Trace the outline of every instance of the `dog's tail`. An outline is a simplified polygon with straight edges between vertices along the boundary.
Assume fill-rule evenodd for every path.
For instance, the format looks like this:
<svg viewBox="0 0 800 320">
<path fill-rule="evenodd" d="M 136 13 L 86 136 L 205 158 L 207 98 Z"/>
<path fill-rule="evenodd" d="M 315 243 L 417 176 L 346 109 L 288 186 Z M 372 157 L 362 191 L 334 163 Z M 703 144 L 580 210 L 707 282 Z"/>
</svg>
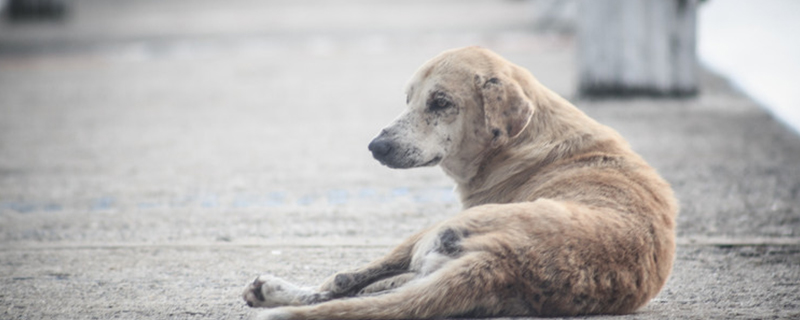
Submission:
<svg viewBox="0 0 800 320">
<path fill-rule="evenodd" d="M 497 295 L 498 291 L 496 287 L 500 284 L 495 272 L 497 271 L 492 264 L 501 262 L 487 252 L 473 252 L 451 261 L 434 273 L 412 281 L 401 287 L 378 295 L 329 301 L 315 305 L 296 307 L 283 307 L 262 311 L 258 316 L 259 320 L 322 319 L 423 319 L 453 317 L 481 317 L 494 316 L 501 312 L 506 316 L 530 314 L 530 310 L 520 310 L 513 312 L 506 301 Z"/>
</svg>

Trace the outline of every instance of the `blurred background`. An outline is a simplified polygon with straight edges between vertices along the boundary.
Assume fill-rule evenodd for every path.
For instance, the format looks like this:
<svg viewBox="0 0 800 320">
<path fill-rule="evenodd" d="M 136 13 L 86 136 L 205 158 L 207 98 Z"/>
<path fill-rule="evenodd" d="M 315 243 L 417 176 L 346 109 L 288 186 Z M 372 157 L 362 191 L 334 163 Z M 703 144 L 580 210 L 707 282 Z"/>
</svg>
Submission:
<svg viewBox="0 0 800 320">
<path fill-rule="evenodd" d="M 595 97 L 656 98 L 664 103 L 697 104 L 719 96 L 708 81 L 706 67 L 732 80 L 735 87 L 752 96 L 776 118 L 797 130 L 798 90 L 794 91 L 799 43 L 791 34 L 799 22 L 796 1 L 773 0 L 756 3 L 733 0 L 705 1 L 566 1 L 534 0 L 414 1 L 399 3 L 391 1 L 178 1 L 4 0 L 0 38 L 0 210 L 4 212 L 43 212 L 129 210 L 273 208 L 281 209 L 351 203 L 355 198 L 367 205 L 387 205 L 398 199 L 424 206 L 427 200 L 458 207 L 449 182 L 436 168 L 395 172 L 381 167 L 366 153 L 366 143 L 403 108 L 403 85 L 418 66 L 444 49 L 482 44 L 531 71 L 542 83 L 571 100 L 583 99 L 588 107 Z M 608 116 L 623 133 L 633 124 Z M 646 153 L 653 142 L 642 137 L 639 151 Z M 731 111 L 737 103 L 716 101 Z M 643 134 L 630 129 L 633 143 Z M 655 149 L 651 161 L 665 159 Z M 47 232 L 34 228 L 24 232 Z M 63 237 L 58 234 L 34 237 Z"/>
<path fill-rule="evenodd" d="M 226 218 L 215 210 L 253 211 L 253 220 L 263 219 L 264 210 L 329 209 L 331 205 L 395 206 L 397 202 L 423 207 L 429 202 L 446 205 L 449 213 L 459 207 L 450 181 L 434 168 L 406 171 L 388 170 L 370 157 L 366 144 L 404 108 L 404 86 L 417 67 L 443 50 L 470 45 L 484 45 L 531 69 L 550 87 L 567 96 L 576 96 L 574 57 L 574 2 L 498 1 L 231 1 L 20 1 L 31 6 L 55 5 L 49 12 L 35 6 L 14 18 L 12 2 L 6 2 L 6 18 L 0 30 L 0 104 L 2 108 L 2 202 L 0 209 L 9 212 L 29 212 L 140 211 L 153 214 L 156 222 L 169 209 L 211 211 L 209 225 Z M 131 237 L 167 237 L 173 226 L 153 222 L 165 232 Z M 193 228 L 197 232 L 220 232 L 220 238 L 243 232 Z M 241 223 L 221 223 L 235 228 L 251 227 L 249 221 Z M 56 231 L 35 237 L 70 237 Z M 275 232 L 288 232 L 295 227 L 277 228 Z M 49 232 L 32 227 L 30 233 Z M 261 237 L 254 227 L 248 234 Z"/>
<path fill-rule="evenodd" d="M 240 287 L 264 270 L 305 283 L 316 283 L 334 271 L 368 261 L 415 231 L 460 211 L 452 182 L 437 168 L 390 170 L 373 160 L 366 147 L 370 140 L 404 108 L 404 84 L 422 63 L 448 48 L 483 45 L 531 71 L 543 83 L 601 122 L 617 129 L 673 186 L 681 202 L 678 263 L 668 286 L 639 317 L 797 317 L 800 253 L 800 99 L 798 95 L 800 2 L 789 0 L 602 0 L 590 1 L 522 0 L 277 0 L 273 1 L 145 0 L 0 0 L 0 287 L 0 318 L 243 318 L 250 314 L 239 298 Z"/>
</svg>

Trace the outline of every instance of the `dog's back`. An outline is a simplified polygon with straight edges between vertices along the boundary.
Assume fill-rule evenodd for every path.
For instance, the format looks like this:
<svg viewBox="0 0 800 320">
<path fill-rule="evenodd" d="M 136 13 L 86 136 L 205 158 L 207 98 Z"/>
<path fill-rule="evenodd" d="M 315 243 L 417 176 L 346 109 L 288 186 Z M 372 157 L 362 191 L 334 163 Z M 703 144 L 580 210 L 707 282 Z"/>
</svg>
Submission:
<svg viewBox="0 0 800 320">
<path fill-rule="evenodd" d="M 511 241 L 516 251 L 527 251 L 516 258 L 521 261 L 519 269 L 528 271 L 529 275 L 518 278 L 529 288 L 548 287 L 533 297 L 543 299 L 540 315 L 561 315 L 630 312 L 642 306 L 659 292 L 671 271 L 675 247 L 675 223 L 678 207 L 670 186 L 613 130 L 591 119 L 571 104 L 537 82 L 526 70 L 504 61 L 513 70 L 509 73 L 535 108 L 528 126 L 506 145 L 493 149 L 486 154 L 470 182 L 458 186 L 463 205 L 468 208 L 489 204 L 520 203 L 520 219 L 507 224 L 508 229 L 520 228 L 524 239 Z M 491 206 L 490 212 L 508 210 L 509 206 Z M 539 207 L 533 215 L 531 202 L 547 203 Z M 493 59 L 503 59 L 491 53 L 487 54 Z"/>
</svg>

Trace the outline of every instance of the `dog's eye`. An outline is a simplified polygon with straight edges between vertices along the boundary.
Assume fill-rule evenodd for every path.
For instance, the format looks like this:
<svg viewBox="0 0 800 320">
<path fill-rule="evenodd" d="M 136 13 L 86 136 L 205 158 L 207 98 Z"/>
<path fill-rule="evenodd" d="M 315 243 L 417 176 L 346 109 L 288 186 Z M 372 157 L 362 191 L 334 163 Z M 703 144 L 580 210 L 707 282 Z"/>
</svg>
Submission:
<svg viewBox="0 0 800 320">
<path fill-rule="evenodd" d="M 429 104 L 429 109 L 432 111 L 441 110 L 449 107 L 453 104 L 450 101 L 445 98 L 441 97 L 437 97 L 433 99 L 432 99 L 430 103 Z"/>
</svg>

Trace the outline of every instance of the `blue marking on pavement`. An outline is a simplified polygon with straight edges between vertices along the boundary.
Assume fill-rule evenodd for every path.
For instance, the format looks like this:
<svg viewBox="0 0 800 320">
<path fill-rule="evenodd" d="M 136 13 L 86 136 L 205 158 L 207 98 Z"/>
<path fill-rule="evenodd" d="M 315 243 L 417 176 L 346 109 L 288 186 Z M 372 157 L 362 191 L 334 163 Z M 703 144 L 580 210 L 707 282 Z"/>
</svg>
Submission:
<svg viewBox="0 0 800 320">
<path fill-rule="evenodd" d="M 64 208 L 60 205 L 55 203 L 47 203 L 43 208 L 44 211 L 51 212 L 61 211 Z"/>
<path fill-rule="evenodd" d="M 12 212 L 21 213 L 72 211 L 88 210 L 92 212 L 136 208 L 143 210 L 174 208 L 218 209 L 227 208 L 243 209 L 248 208 L 270 208 L 291 206 L 360 205 L 382 204 L 396 202 L 411 202 L 423 204 L 434 203 L 458 203 L 457 198 L 452 189 L 447 187 L 414 188 L 402 187 L 387 189 L 366 188 L 357 189 L 330 189 L 326 191 L 294 195 L 283 190 L 257 194 L 244 194 L 222 195 L 211 193 L 188 194 L 168 199 L 144 199 L 128 201 L 110 196 L 102 196 L 88 200 L 88 207 L 76 207 L 52 201 L 0 201 L 0 213 Z"/>
<path fill-rule="evenodd" d="M 190 206 L 196 201 L 197 197 L 196 195 L 187 195 L 185 196 L 180 197 L 176 198 L 173 198 L 170 202 L 170 207 L 185 207 Z"/>
<path fill-rule="evenodd" d="M 250 198 L 253 196 L 239 195 L 233 200 L 232 205 L 235 208 L 247 208 L 253 205 L 254 201 Z"/>
<path fill-rule="evenodd" d="M 90 210 L 94 211 L 109 210 L 113 207 L 114 203 L 114 198 L 112 197 L 102 197 L 92 201 L 92 203 L 90 207 Z"/>
<path fill-rule="evenodd" d="M 147 202 L 141 202 L 137 204 L 137 207 L 140 209 L 154 209 L 160 207 L 161 207 L 161 205 L 157 203 Z"/>
<path fill-rule="evenodd" d="M 377 198 L 378 194 L 377 190 L 370 188 L 364 188 L 359 190 L 358 194 L 358 198 L 361 199 L 372 199 Z"/>
<path fill-rule="evenodd" d="M 18 213 L 28 213 L 36 211 L 36 205 L 29 203 L 18 201 L 11 201 L 9 202 L 4 202 L 0 203 L 0 207 L 3 211 L 8 210 L 15 211 Z"/>
<path fill-rule="evenodd" d="M 280 206 L 284 204 L 286 196 L 285 192 L 284 192 L 278 191 L 280 192 L 272 192 L 268 194 L 266 199 L 263 202 L 265 206 L 272 207 Z"/>
<path fill-rule="evenodd" d="M 327 199 L 329 204 L 334 205 L 339 205 L 346 204 L 348 201 L 348 194 L 346 190 L 329 190 L 327 194 Z"/>
<path fill-rule="evenodd" d="M 218 207 L 218 203 L 217 196 L 215 195 L 206 195 L 201 198 L 200 202 L 200 206 L 204 208 L 214 208 Z"/>
<path fill-rule="evenodd" d="M 297 204 L 302 206 L 306 206 L 310 205 L 316 201 L 317 196 L 308 194 L 306 195 L 304 195 L 297 200 Z"/>
<path fill-rule="evenodd" d="M 420 192 L 414 194 L 414 201 L 421 203 L 434 203 L 439 202 L 443 203 L 456 202 L 456 198 L 452 188 L 433 188 L 429 189 L 425 189 Z"/>
<path fill-rule="evenodd" d="M 397 187 L 399 188 L 394 188 L 391 193 L 392 193 L 392 196 L 396 197 L 405 196 L 409 194 L 409 189 L 405 187 Z"/>
</svg>

